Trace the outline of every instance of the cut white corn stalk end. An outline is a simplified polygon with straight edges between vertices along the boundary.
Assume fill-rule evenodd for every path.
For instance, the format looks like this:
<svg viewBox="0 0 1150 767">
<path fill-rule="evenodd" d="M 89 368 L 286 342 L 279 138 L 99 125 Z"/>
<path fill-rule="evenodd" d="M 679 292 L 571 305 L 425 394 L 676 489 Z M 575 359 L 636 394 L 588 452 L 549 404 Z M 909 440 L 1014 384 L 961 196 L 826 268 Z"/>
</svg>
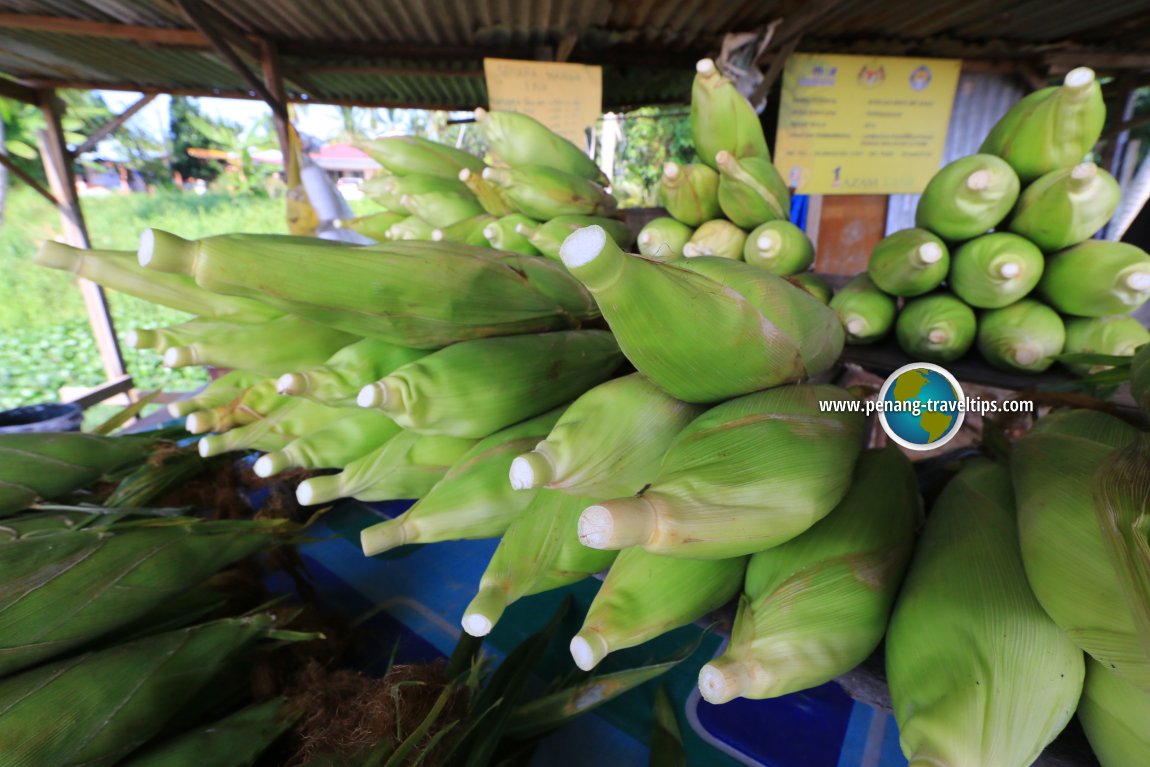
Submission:
<svg viewBox="0 0 1150 767">
<path fill-rule="evenodd" d="M 577 667 L 584 671 L 591 671 L 609 653 L 610 649 L 602 636 L 595 632 L 585 630 L 580 632 L 573 637 L 570 643 L 570 652 Z"/>
<path fill-rule="evenodd" d="M 635 497 L 611 500 L 609 506 L 601 504 L 587 507 L 581 514 L 578 524 L 578 538 L 583 545 L 595 549 L 620 549 L 633 545 L 641 545 L 647 541 L 656 525 L 655 512 L 644 498 Z"/>
<path fill-rule="evenodd" d="M 550 461 L 542 454 L 536 451 L 531 451 L 515 458 L 511 464 L 509 476 L 511 487 L 516 490 L 527 490 L 545 486 L 551 481 L 554 471 Z"/>
</svg>

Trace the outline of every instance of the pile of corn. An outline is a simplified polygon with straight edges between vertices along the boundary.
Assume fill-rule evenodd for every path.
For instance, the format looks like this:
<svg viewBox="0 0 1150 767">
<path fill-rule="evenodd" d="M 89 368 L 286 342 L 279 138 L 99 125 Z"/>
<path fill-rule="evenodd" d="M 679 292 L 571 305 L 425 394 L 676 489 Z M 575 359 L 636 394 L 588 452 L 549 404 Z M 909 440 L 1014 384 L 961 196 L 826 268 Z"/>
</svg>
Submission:
<svg viewBox="0 0 1150 767">
<path fill-rule="evenodd" d="M 1034 92 L 1013 106 L 991 131 L 977 154 L 959 159 L 940 170 L 927 185 L 916 211 L 916 227 L 886 236 L 872 251 L 867 272 L 848 283 L 833 300 L 852 344 L 874 343 L 894 329 L 899 345 L 912 358 L 938 362 L 955 361 L 975 346 L 989 364 L 1010 372 L 1035 373 L 1048 369 L 1060 354 L 1132 355 L 1136 348 L 1150 341 L 1150 333 L 1129 314 L 1150 299 L 1150 255 L 1133 245 L 1089 239 L 1104 227 L 1119 203 L 1118 183 L 1106 171 L 1083 159 L 1099 139 L 1106 115 L 1100 88 L 1091 69 L 1079 68 L 1067 74 L 1063 84 Z M 1070 363 L 1069 367 L 1080 375 L 1099 371 L 1090 365 Z"/>
</svg>

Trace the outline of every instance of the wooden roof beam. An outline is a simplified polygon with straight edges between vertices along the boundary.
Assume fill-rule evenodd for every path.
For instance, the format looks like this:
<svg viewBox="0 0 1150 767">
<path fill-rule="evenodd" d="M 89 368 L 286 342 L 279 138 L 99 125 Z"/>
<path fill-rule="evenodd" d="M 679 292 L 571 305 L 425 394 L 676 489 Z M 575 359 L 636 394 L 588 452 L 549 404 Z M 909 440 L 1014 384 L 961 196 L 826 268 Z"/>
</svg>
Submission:
<svg viewBox="0 0 1150 767">
<path fill-rule="evenodd" d="M 194 29 L 162 28 L 45 16 L 5 13 L 0 13 L 0 28 L 114 39 L 129 40 L 142 43 L 151 43 L 200 48 L 210 48 L 210 41 L 199 31 Z"/>
<path fill-rule="evenodd" d="M 5 77 L 0 76 L 0 97 L 10 98 L 26 104 L 38 105 L 38 95 L 35 90 Z"/>
<path fill-rule="evenodd" d="M 125 109 L 118 115 L 110 119 L 92 132 L 81 145 L 71 152 L 73 156 L 78 156 L 95 148 L 100 141 L 121 127 L 124 123 L 154 100 L 158 94 L 144 94 L 141 98 Z"/>
</svg>

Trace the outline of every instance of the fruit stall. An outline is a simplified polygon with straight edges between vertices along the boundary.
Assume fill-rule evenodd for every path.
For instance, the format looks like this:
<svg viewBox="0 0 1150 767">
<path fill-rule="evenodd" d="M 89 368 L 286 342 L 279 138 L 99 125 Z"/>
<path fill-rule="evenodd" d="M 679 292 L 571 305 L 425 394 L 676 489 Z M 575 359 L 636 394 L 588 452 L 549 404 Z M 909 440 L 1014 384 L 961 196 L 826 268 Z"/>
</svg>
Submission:
<svg viewBox="0 0 1150 767">
<path fill-rule="evenodd" d="M 80 283 L 109 379 L 81 403 L 130 391 L 130 405 L 89 431 L 0 424 L 0 767 L 147 765 L 334 767 L 341 765 L 762 765 L 766 767 L 1140 767 L 1150 764 L 1150 333 L 1150 258 L 1132 225 L 1143 205 L 1135 109 L 1150 66 L 1146 11 L 1102 0 L 1090 8 L 977 3 L 926 18 L 899 1 L 865 21 L 846 3 L 737 4 L 725 10 L 575 2 L 564 8 L 462 1 L 442 18 L 422 2 L 332 2 L 10 3 L 0 0 L 0 96 L 40 106 L 47 121 L 41 145 L 48 185 L 23 179 L 60 209 L 66 236 L 43 241 L 28 260 Z M 90 247 L 56 88 L 125 89 L 143 94 L 120 124 L 161 92 L 257 99 L 269 104 L 284 152 L 288 235 L 226 232 L 199 238 L 149 225 L 132 251 Z M 599 68 L 597 112 L 676 104 L 688 115 L 694 158 L 656 169 L 657 209 L 622 209 L 611 170 L 524 96 L 522 110 L 499 107 L 486 59 Z M 291 106 L 302 102 L 466 111 L 483 155 L 416 135 L 387 135 L 358 142 L 382 171 L 361 185 L 374 210 L 357 216 L 302 151 Z M 150 351 L 163 366 L 212 368 L 210 384 L 177 397 L 139 391 L 124 370 L 119 344 Z M 845 129 L 820 135 L 816 107 L 839 87 L 867 95 L 864 150 L 839 150 Z M 177 326 L 116 328 L 103 291 L 127 294 L 191 316 Z M 875 176 L 854 175 L 852 158 L 869 152 Z"/>
</svg>

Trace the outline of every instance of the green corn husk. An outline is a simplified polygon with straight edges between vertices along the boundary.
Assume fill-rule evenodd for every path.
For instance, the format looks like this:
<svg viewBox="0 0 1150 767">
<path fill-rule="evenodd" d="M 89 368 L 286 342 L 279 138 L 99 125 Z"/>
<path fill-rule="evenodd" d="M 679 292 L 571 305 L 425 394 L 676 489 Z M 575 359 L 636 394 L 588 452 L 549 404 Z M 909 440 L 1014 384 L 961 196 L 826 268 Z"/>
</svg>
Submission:
<svg viewBox="0 0 1150 767">
<path fill-rule="evenodd" d="M 948 285 L 955 294 L 973 307 L 995 309 L 1010 305 L 1028 295 L 1039 284 L 1045 265 L 1045 260 L 1039 248 L 1025 238 L 1005 232 L 997 232 L 975 238 L 958 247 L 951 259 Z"/>
<path fill-rule="evenodd" d="M 478 173 L 483 169 L 483 160 L 466 152 L 440 143 L 416 136 L 398 136 L 372 140 L 355 141 L 354 145 L 389 171 L 398 176 L 417 174 L 435 176 L 446 179 L 456 179 L 464 167 Z"/>
<path fill-rule="evenodd" d="M 145 435 L 126 437 L 103 437 L 75 432 L 29 432 L 25 433 L 0 434 L 0 515 L 18 511 L 42 499 L 56 499 L 81 488 L 107 474 L 146 460 L 155 440 Z"/>
<path fill-rule="evenodd" d="M 899 230 L 883 238 L 872 251 L 868 265 L 868 274 L 878 288 L 893 296 L 913 297 L 925 294 L 937 288 L 946 278 L 950 265 L 950 255 L 945 243 L 931 232 L 918 228 Z"/>
<path fill-rule="evenodd" d="M 276 380 L 264 377 L 260 381 L 243 391 L 233 400 L 207 410 L 195 411 L 189 414 L 185 422 L 185 429 L 192 434 L 202 434 L 213 431 L 221 432 L 261 420 L 293 400 L 278 394 L 275 387 Z"/>
<path fill-rule="evenodd" d="M 1150 763 L 1150 693 L 1136 688 L 1095 660 L 1088 658 L 1084 685 L 1077 712 L 1080 721 L 1093 751 L 1102 767 L 1126 767 Z"/>
<path fill-rule="evenodd" d="M 919 201 L 916 211 L 916 226 L 930 231 L 947 240 L 960 241 L 976 237 L 999 225 L 1011 211 L 1019 197 L 1020 181 L 1014 170 L 1002 159 L 990 154 L 976 154 L 961 158 L 945 166 L 929 181 Z"/>
<path fill-rule="evenodd" d="M 1054 357 L 1062 352 L 1066 339 L 1066 329 L 1061 318 L 1054 310 L 1036 300 L 1024 299 L 1009 306 L 985 312 L 979 320 L 978 347 L 983 358 L 994 367 L 1011 372 L 1043 372 L 1055 362 Z"/>
<path fill-rule="evenodd" d="M 753 107 L 728 78 L 721 73 L 712 59 L 702 59 L 697 64 L 691 95 L 690 121 L 692 140 L 698 154 L 709 165 L 717 168 L 715 157 L 721 151 L 725 151 L 737 158 L 756 157 L 770 161 L 770 155 L 759 118 Z"/>
<path fill-rule="evenodd" d="M 442 478 L 421 495 L 421 499 L 397 518 L 367 528 L 361 532 L 361 542 L 365 555 L 372 556 L 408 543 L 427 543 L 448 540 L 489 538 L 503 534 L 511 523 L 529 506 L 535 496 L 535 492 L 515 492 L 507 481 L 509 469 L 515 457 L 535 444 L 553 428 L 565 408 L 558 408 L 549 412 L 497 432 L 476 444 L 456 460 Z"/>
<path fill-rule="evenodd" d="M 591 671 L 609 653 L 638 645 L 693 622 L 728 603 L 740 591 L 747 562 L 746 557 L 716 560 L 694 560 L 652 555 L 637 546 L 619 553 L 588 610 L 580 631 L 571 639 L 570 652 L 577 666 L 584 671 Z"/>
<path fill-rule="evenodd" d="M 134 328 L 127 331 L 123 336 L 122 340 L 125 345 L 134 349 L 147 349 L 162 353 L 175 346 L 183 346 L 202 340 L 228 334 L 233 330 L 241 327 L 242 323 L 202 320 L 197 319 L 169 326 L 154 328 Z M 258 332 L 266 323 L 247 325 L 243 330 Z"/>
<path fill-rule="evenodd" d="M 299 718 L 300 714 L 291 714 L 286 709 L 284 699 L 271 699 L 242 709 L 220 720 L 172 738 L 129 758 L 123 767 L 201 767 L 206 764 L 215 767 L 248 767 Z"/>
<path fill-rule="evenodd" d="M 442 228 L 436 228 L 432 233 L 431 241 L 436 242 L 453 242 L 476 247 L 490 247 L 491 245 L 484 233 L 485 228 L 497 219 L 489 214 L 481 214 Z"/>
<path fill-rule="evenodd" d="M 434 228 L 447 227 L 482 214 L 484 210 L 470 190 L 466 189 L 462 192 L 435 192 L 404 195 L 401 199 L 402 206 L 413 215 L 426 222 Z"/>
<path fill-rule="evenodd" d="M 181 715 L 181 709 L 215 682 L 221 673 L 260 638 L 275 635 L 273 617 L 266 613 L 243 618 L 227 619 L 148 637 L 44 665 L 0 681 L 0 748 L 5 764 L 14 767 L 104 767 L 113 765 L 160 733 L 163 728 Z"/>
<path fill-rule="evenodd" d="M 522 597 L 558 588 L 576 582 L 608 567 L 615 560 L 616 552 L 590 549 L 581 545 L 575 533 L 581 511 L 595 499 L 544 489 L 536 490 L 531 503 L 508 527 L 481 578 L 476 596 L 465 610 L 462 620 L 464 631 L 475 637 L 487 635 L 508 606 Z"/>
<path fill-rule="evenodd" d="M 683 248 L 693 235 L 693 228 L 671 217 L 660 217 L 648 222 L 639 233 L 637 240 L 639 253 L 646 257 L 662 261 L 666 261 L 683 257 Z"/>
<path fill-rule="evenodd" d="M 713 559 L 739 556 L 764 550 L 793 538 L 827 515 L 848 491 L 852 469 L 862 446 L 865 420 L 861 413 L 821 411 L 823 403 L 854 401 L 852 394 L 828 384 L 779 387 L 741 397 L 712 408 L 681 432 L 666 453 L 656 479 L 638 495 L 605 501 L 585 509 L 579 523 L 579 538 L 585 545 L 598 549 L 618 549 L 637 544 L 652 553 L 691 558 Z"/>
<path fill-rule="evenodd" d="M 425 195 L 435 195 L 464 198 L 473 197 L 472 193 L 463 182 L 456 178 L 441 177 L 426 175 L 412 175 L 404 177 L 392 176 L 384 179 L 365 190 L 375 202 L 393 213 L 401 213 L 407 216 L 418 215 L 415 209 L 408 207 L 405 198 L 421 197 Z"/>
<path fill-rule="evenodd" d="M 569 271 L 592 291 L 625 356 L 652 382 L 679 400 L 696 403 L 711 402 L 818 374 L 835 363 L 843 345 L 843 331 L 836 314 L 808 293 L 756 267 L 725 259 L 703 257 L 664 263 L 629 257 L 615 246 L 601 229 L 590 227 L 574 234 L 564 243 L 562 257 Z"/>
<path fill-rule="evenodd" d="M 390 227 L 386 235 L 387 239 L 393 241 L 428 240 L 434 241 L 435 226 L 429 222 L 417 216 L 409 215 Z"/>
<path fill-rule="evenodd" d="M 462 169 L 459 174 L 459 180 L 474 194 L 486 213 L 493 217 L 500 217 L 512 214 L 516 211 L 501 187 L 483 178 L 481 171 L 473 171 L 469 169 Z"/>
<path fill-rule="evenodd" d="M 829 305 L 832 298 L 832 288 L 823 278 L 812 272 L 806 272 L 798 274 L 785 276 L 785 279 L 792 284 L 804 290 L 825 305 Z"/>
<path fill-rule="evenodd" d="M 159 273 L 141 267 L 134 253 L 127 251 L 93 250 L 75 248 L 52 240 L 45 240 L 33 260 L 39 266 L 66 271 L 115 291 L 207 319 L 241 322 L 260 322 L 276 318 L 285 313 L 281 310 L 247 298 L 219 294 L 202 288 L 185 275 Z"/>
<path fill-rule="evenodd" d="M 506 197 L 519 212 L 531 218 L 542 221 L 563 215 L 593 215 L 612 216 L 617 212 L 618 203 L 603 187 L 582 177 L 542 165 L 535 164 L 508 168 L 486 168 L 483 172 L 483 177 L 502 188 Z"/>
<path fill-rule="evenodd" d="M 191 518 L 153 518 L 124 522 L 93 514 L 76 517 L 46 512 L 6 519 L 0 539 L 0 677 L 36 665 L 93 642 L 140 619 L 228 565 L 273 544 L 273 533 L 291 529 L 285 520 L 235 521 L 204 521 Z"/>
<path fill-rule="evenodd" d="M 835 310 L 845 330 L 847 344 L 866 344 L 875 342 L 886 336 L 894 325 L 897 308 L 895 300 L 877 287 L 866 273 L 857 276 L 844 285 L 828 304 Z"/>
<path fill-rule="evenodd" d="M 1099 411 L 1071 410 L 1043 417 L 1029 434 L 1015 444 L 1011 462 L 1022 556 L 1031 588 L 1044 609 L 1076 645 L 1142 689 L 1150 691 L 1150 664 L 1145 639 L 1126 600 L 1123 582 L 1110 558 L 1107 537 L 1101 529 L 1092 486 L 1097 472 L 1118 449 L 1135 442 L 1140 434 L 1134 427 Z"/>
<path fill-rule="evenodd" d="M 1095 240 L 1089 240 L 1055 254 L 1047 259 L 1045 272 L 1038 288 L 1048 302 L 1061 313 L 1087 317 L 1097 317 L 1131 313 L 1143 305 L 1150 297 L 1150 256 L 1140 248 L 1126 243 Z"/>
<path fill-rule="evenodd" d="M 660 461 L 677 434 L 702 412 L 702 408 L 675 400 L 637 373 L 600 384 L 575 400 L 544 440 L 514 460 L 510 466 L 510 483 L 515 490 L 523 490 L 544 487 L 584 496 L 611 497 L 629 495 L 639 491 L 656 476 Z"/>
<path fill-rule="evenodd" d="M 353 408 L 330 407 L 313 401 L 299 398 L 291 398 L 286 402 L 261 419 L 229 430 L 221 434 L 214 434 L 201 438 L 197 445 L 200 456 L 207 458 L 229 452 L 252 449 L 268 452 L 282 450 L 293 440 L 328 426 L 350 412 L 354 412 Z"/>
<path fill-rule="evenodd" d="M 1131 363 L 1130 376 L 1130 386 L 1132 395 L 1144 413 L 1150 414 L 1150 346 L 1144 346 L 1135 353 Z"/>
<path fill-rule="evenodd" d="M 673 218 L 691 227 L 696 227 L 706 221 L 715 219 L 723 215 L 718 200 L 719 174 L 707 165 L 697 164 L 680 165 L 673 162 L 664 163 L 658 194 L 660 203 Z"/>
<path fill-rule="evenodd" d="M 919 512 L 918 488 L 912 463 L 894 446 L 861 453 L 848 493 L 829 515 L 798 537 L 772 549 L 753 554 L 747 569 L 746 584 L 728 646 L 724 653 L 701 668 L 698 688 L 709 703 L 723 703 L 736 698 L 772 698 L 820 685 L 856 667 L 870 655 L 881 641 L 898 589 L 911 556 Z"/>
<path fill-rule="evenodd" d="M 484 236 L 491 246 L 499 250 L 515 252 L 531 255 L 541 255 L 540 251 L 535 247 L 527 237 L 517 231 L 518 226 L 534 227 L 538 226 L 538 222 L 533 219 L 521 214 L 512 214 L 497 219 L 486 226 L 483 231 Z"/>
<path fill-rule="evenodd" d="M 401 432 L 402 428 L 382 412 L 354 409 L 329 424 L 295 439 L 281 450 L 269 453 L 259 458 L 252 467 L 258 477 L 269 477 L 292 468 L 342 468 L 347 464 L 368 454 Z"/>
<path fill-rule="evenodd" d="M 182 418 L 198 410 L 205 410 L 228 404 L 241 397 L 250 388 L 265 378 L 253 372 L 242 370 L 232 370 L 207 384 L 200 392 L 183 400 L 169 404 L 167 408 L 170 415 L 175 418 Z"/>
<path fill-rule="evenodd" d="M 457 461 L 475 445 L 475 440 L 452 437 L 422 435 L 407 431 L 402 431 L 376 449 L 348 463 L 339 474 L 308 478 L 297 486 L 296 497 L 301 505 L 325 504 L 341 498 L 353 498 L 368 502 L 419 498 L 429 492 Z"/>
<path fill-rule="evenodd" d="M 1029 767 L 1069 721 L 1079 698 L 1084 674 L 1083 655 L 1043 611 L 1031 592 L 1018 553 L 1018 533 L 1008 470 L 981 460 L 968 466 L 950 481 L 933 508 L 893 614 L 886 643 L 886 668 L 902 749 L 913 767 L 940 765 L 994 765 L 998 767 Z"/>
<path fill-rule="evenodd" d="M 536 164 L 542 164 L 589 180 L 607 187 L 611 181 L 588 155 L 569 140 L 557 134 L 529 115 L 511 111 L 490 111 L 476 109 L 474 115 L 479 129 L 490 145 L 491 153 L 504 164 L 511 167 Z"/>
<path fill-rule="evenodd" d="M 371 239 L 381 242 L 388 239 L 388 233 L 391 227 L 406 218 L 406 214 L 402 212 L 394 212 L 389 210 L 347 219 L 337 220 L 335 224 L 337 228 L 348 229 Z"/>
<path fill-rule="evenodd" d="M 757 157 L 747 157 L 740 159 L 725 151 L 719 151 L 715 160 L 720 172 L 718 199 L 720 207 L 726 216 L 738 226 L 750 229 L 769 221 L 789 219 L 790 195 L 788 187 L 769 158 Z"/>
<path fill-rule="evenodd" d="M 1051 172 L 1041 177 L 1023 191 L 1009 222 L 1009 230 L 1027 238 L 1047 252 L 1057 251 L 1087 240 L 1103 228 L 1117 208 L 1120 197 L 1119 185 L 1112 176 L 1092 163 L 1083 163 L 1070 169 Z"/>
<path fill-rule="evenodd" d="M 726 219 L 716 219 L 702 223 L 683 247 L 683 257 L 693 258 L 703 256 L 711 256 L 734 260 L 741 260 L 747 237 L 747 233 Z"/>
<path fill-rule="evenodd" d="M 374 339 L 364 339 L 340 349 L 321 365 L 298 372 L 286 373 L 276 380 L 276 391 L 283 395 L 303 397 L 332 406 L 354 406 L 357 395 L 364 386 L 380 379 L 402 366 L 426 356 L 428 351 L 410 349 Z"/>
<path fill-rule="evenodd" d="M 589 226 L 598 226 L 604 229 L 614 242 L 622 249 L 627 250 L 635 240 L 634 235 L 624 222 L 613 219 L 591 216 L 558 216 L 535 227 L 530 227 L 524 224 L 517 225 L 516 231 L 529 239 L 534 246 L 546 257 L 560 262 L 560 249 L 566 238 L 579 229 Z"/>
<path fill-rule="evenodd" d="M 378 407 L 405 428 L 422 433 L 479 438 L 567 402 L 608 378 L 623 359 L 612 335 L 604 331 L 588 330 L 505 337 L 461 342 L 405 366 L 363 389 L 357 401 L 362 407 Z"/>
<path fill-rule="evenodd" d="M 1092 70 L 1081 66 L 1067 73 L 1062 85 L 1042 89 L 1028 95 L 1013 106 L 992 129 L 979 151 L 1001 156 L 1012 166 L 1025 184 L 1051 172 L 1073 166 L 1081 161 L 1099 140 L 1105 120 L 1105 108 L 1100 87 Z"/>
<path fill-rule="evenodd" d="M 453 244 L 426 242 L 393 243 L 365 248 L 330 243 L 310 244 L 273 236 L 221 236 L 191 242 L 156 230 L 147 230 L 141 240 L 140 260 L 150 268 L 194 276 L 202 287 L 224 293 L 254 297 L 331 327 L 413 348 L 436 349 L 462 340 L 570 327 L 599 315 L 592 298 L 561 266 L 537 258 Z"/>
<path fill-rule="evenodd" d="M 1067 354 L 1095 354 L 1132 357 L 1140 347 L 1150 343 L 1150 332 L 1136 318 L 1126 315 L 1092 318 L 1067 318 L 1065 323 L 1066 337 L 1063 351 Z M 1069 362 L 1066 366 L 1077 375 L 1090 375 L 1109 370 L 1112 366 Z"/>
<path fill-rule="evenodd" d="M 970 349 L 976 338 L 977 322 L 973 309 L 953 295 L 937 293 L 907 301 L 895 322 L 896 336 L 900 347 L 909 356 L 931 362 L 950 362 L 963 356 Z"/>
<path fill-rule="evenodd" d="M 164 366 L 171 368 L 205 365 L 227 368 L 241 368 L 267 376 L 278 376 L 296 369 L 321 364 L 339 350 L 359 340 L 356 336 L 291 315 L 256 325 L 221 325 L 209 329 L 210 333 L 195 334 L 200 337 L 187 344 L 167 348 L 163 355 Z"/>
<path fill-rule="evenodd" d="M 743 260 L 779 276 L 793 275 L 806 271 L 814 263 L 815 247 L 803 230 L 788 221 L 776 220 L 761 224 L 750 232 L 744 245 Z"/>
</svg>

